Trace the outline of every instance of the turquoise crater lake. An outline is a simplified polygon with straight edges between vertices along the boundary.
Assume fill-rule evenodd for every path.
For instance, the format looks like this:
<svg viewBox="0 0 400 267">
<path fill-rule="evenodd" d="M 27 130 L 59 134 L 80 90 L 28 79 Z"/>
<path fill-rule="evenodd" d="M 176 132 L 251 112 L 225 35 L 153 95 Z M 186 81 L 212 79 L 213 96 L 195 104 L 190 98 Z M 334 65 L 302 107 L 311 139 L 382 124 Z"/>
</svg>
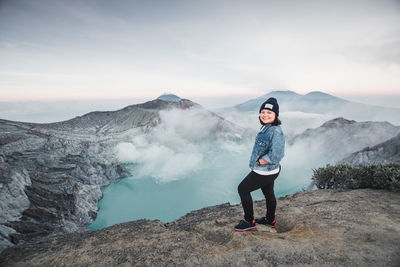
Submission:
<svg viewBox="0 0 400 267">
<path fill-rule="evenodd" d="M 229 202 L 232 204 L 237 204 L 241 202 L 237 192 L 237 187 L 241 180 L 246 176 L 249 171 L 244 165 L 238 172 L 238 168 L 226 169 L 222 165 L 199 172 L 194 172 L 189 175 L 178 180 L 163 182 L 158 181 L 155 177 L 145 176 L 137 177 L 133 176 L 121 179 L 109 186 L 103 189 L 104 196 L 99 203 L 99 212 L 96 219 L 87 229 L 96 230 L 119 223 L 141 219 L 148 219 L 152 220 L 157 219 L 163 222 L 170 222 L 180 217 L 193 210 L 200 209 L 204 207 Z M 293 193 L 300 190 L 306 186 L 306 184 L 297 184 L 289 185 L 287 177 L 290 172 L 286 172 L 284 168 L 276 181 L 275 190 L 277 197 Z M 264 199 L 261 190 L 257 190 L 251 194 L 254 200 Z M 132 173 L 135 173 L 135 165 L 131 164 Z"/>
</svg>

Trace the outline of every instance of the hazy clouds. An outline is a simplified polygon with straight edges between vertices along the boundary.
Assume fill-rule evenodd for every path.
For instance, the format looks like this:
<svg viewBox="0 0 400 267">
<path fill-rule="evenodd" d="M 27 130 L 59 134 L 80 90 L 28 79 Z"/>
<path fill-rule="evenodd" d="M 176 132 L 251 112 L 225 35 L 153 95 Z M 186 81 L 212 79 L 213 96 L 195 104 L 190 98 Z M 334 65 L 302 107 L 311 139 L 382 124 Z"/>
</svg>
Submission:
<svg viewBox="0 0 400 267">
<path fill-rule="evenodd" d="M 360 0 L 340 1 L 176 1 L 64 1 L 58 0 L 20 1 L 4 0 L 0 6 L 0 89 L 3 100 L 30 99 L 132 97 L 156 97 L 166 90 L 188 98 L 211 95 L 263 94 L 266 90 L 287 89 L 303 93 L 319 89 L 329 93 L 394 92 L 399 91 L 400 77 L 399 54 L 400 10 L 398 1 L 364 1 Z"/>
<path fill-rule="evenodd" d="M 215 161 L 229 155 L 232 157 L 242 152 L 247 143 L 243 144 L 230 141 L 217 139 L 214 131 L 217 119 L 204 110 L 194 108 L 187 110 L 180 110 L 176 109 L 165 111 L 160 111 L 161 123 L 148 133 L 132 132 L 132 141 L 119 144 L 115 150 L 116 155 L 121 162 L 137 164 L 133 173 L 134 177 L 139 178 L 147 177 L 156 179 L 161 182 L 167 182 L 179 179 L 184 179 L 198 172 L 221 167 Z"/>
</svg>

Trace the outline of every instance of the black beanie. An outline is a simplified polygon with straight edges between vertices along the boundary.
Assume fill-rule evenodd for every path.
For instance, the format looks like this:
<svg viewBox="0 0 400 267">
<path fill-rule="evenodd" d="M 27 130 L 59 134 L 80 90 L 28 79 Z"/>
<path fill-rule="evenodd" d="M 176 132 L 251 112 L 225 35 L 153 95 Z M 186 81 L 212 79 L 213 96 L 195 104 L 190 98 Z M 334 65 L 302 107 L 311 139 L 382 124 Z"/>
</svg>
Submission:
<svg viewBox="0 0 400 267">
<path fill-rule="evenodd" d="M 275 98 L 271 97 L 262 104 L 260 108 L 259 113 L 261 113 L 262 109 L 266 109 L 275 112 L 275 113 L 278 118 L 279 114 L 279 106 L 277 100 Z"/>
</svg>

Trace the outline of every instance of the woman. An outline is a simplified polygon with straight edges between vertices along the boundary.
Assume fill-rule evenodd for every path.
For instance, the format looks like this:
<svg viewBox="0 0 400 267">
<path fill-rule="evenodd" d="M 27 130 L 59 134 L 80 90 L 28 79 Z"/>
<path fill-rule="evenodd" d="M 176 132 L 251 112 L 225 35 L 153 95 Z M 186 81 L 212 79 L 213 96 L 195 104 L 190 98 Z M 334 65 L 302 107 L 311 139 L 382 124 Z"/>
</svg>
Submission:
<svg viewBox="0 0 400 267">
<path fill-rule="evenodd" d="M 235 231 L 245 231 L 255 229 L 258 224 L 263 224 L 272 227 L 276 227 L 275 217 L 276 201 L 274 190 L 274 182 L 281 170 L 280 162 L 284 155 L 284 135 L 280 126 L 281 122 L 278 117 L 279 115 L 279 106 L 276 98 L 270 98 L 262 104 L 259 111 L 259 122 L 263 125 L 257 135 L 250 159 L 249 166 L 251 171 L 238 186 L 238 190 L 244 212 L 244 220 L 242 220 L 235 227 Z M 258 219 L 254 219 L 252 198 L 250 192 L 261 188 L 265 197 L 267 211 L 266 216 Z"/>
</svg>

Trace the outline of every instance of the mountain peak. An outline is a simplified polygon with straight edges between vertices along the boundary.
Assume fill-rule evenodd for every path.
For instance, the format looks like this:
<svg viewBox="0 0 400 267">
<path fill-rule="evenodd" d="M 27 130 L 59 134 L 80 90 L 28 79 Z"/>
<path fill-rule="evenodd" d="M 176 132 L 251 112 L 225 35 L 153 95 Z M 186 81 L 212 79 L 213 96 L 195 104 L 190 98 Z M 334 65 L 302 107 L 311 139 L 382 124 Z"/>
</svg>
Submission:
<svg viewBox="0 0 400 267">
<path fill-rule="evenodd" d="M 262 97 L 292 97 L 296 97 L 300 96 L 300 95 L 293 91 L 288 90 L 284 91 L 282 90 L 278 90 L 276 91 L 272 91 Z"/>
<path fill-rule="evenodd" d="M 305 95 L 309 95 L 322 96 L 328 96 L 332 97 L 332 95 L 319 91 L 313 91 L 308 93 Z"/>
<path fill-rule="evenodd" d="M 182 100 L 182 99 L 174 94 L 164 94 L 162 95 L 157 98 L 158 100 L 162 100 L 168 102 L 178 102 Z"/>
<path fill-rule="evenodd" d="M 339 117 L 328 121 L 324 123 L 321 127 L 328 128 L 333 128 L 342 127 L 344 125 L 348 125 L 352 124 L 357 123 L 357 122 L 353 120 L 349 120 L 342 117 Z"/>
<path fill-rule="evenodd" d="M 345 100 L 335 96 L 319 91 L 313 91 L 309 93 L 308 93 L 305 95 L 304 96 L 305 99 L 308 99 L 316 101 L 331 101 L 342 102 L 342 103 L 347 102 L 349 102 Z"/>
</svg>

